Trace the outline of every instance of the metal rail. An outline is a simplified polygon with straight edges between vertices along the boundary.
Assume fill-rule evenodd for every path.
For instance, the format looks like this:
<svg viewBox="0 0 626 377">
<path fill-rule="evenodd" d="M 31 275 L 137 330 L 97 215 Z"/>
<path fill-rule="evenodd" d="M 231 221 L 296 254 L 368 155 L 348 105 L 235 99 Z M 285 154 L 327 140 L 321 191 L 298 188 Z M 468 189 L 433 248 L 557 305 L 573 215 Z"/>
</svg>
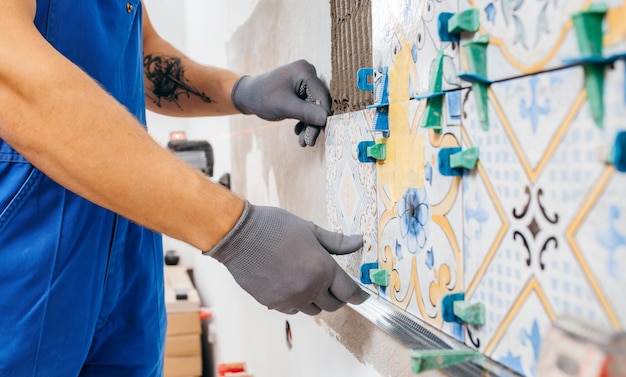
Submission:
<svg viewBox="0 0 626 377">
<path fill-rule="evenodd" d="M 379 328 L 410 349 L 470 349 L 466 345 L 446 334 L 434 329 L 429 329 L 430 325 L 395 307 L 388 301 L 377 296 L 373 296 L 361 305 L 348 305 L 354 310 Z M 452 377 L 481 377 L 486 376 L 509 377 L 520 377 L 520 375 L 487 357 L 483 357 L 480 361 L 470 362 L 459 364 L 442 369 L 444 373 Z"/>
</svg>

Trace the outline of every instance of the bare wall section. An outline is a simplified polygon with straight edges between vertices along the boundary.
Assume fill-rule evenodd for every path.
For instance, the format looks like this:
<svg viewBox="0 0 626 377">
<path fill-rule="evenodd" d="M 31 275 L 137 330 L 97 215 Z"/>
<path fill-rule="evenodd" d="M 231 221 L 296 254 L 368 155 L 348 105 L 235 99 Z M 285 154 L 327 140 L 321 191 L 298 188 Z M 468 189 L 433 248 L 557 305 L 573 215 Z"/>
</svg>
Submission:
<svg viewBox="0 0 626 377">
<path fill-rule="evenodd" d="M 360 91 L 356 85 L 356 77 L 358 69 L 362 67 L 372 67 L 372 21 L 370 0 L 359 1 L 349 0 L 330 0 L 331 14 L 331 42 L 332 64 L 332 77 L 330 88 L 333 100 L 333 110 L 335 114 L 344 113 L 363 109 L 373 103 L 373 94 L 368 91 Z"/>
</svg>

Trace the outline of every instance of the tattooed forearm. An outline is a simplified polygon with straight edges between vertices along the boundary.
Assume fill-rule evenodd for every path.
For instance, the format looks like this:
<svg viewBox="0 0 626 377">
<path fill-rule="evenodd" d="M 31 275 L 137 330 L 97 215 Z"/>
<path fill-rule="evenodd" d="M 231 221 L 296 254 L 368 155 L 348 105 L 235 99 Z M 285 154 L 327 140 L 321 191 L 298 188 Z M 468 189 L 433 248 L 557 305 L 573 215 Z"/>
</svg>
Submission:
<svg viewBox="0 0 626 377">
<path fill-rule="evenodd" d="M 179 109 L 183 110 L 178 101 L 181 94 L 190 98 L 192 94 L 207 103 L 215 102 L 204 93 L 197 90 L 185 76 L 185 70 L 180 58 L 172 56 L 147 54 L 144 58 L 144 71 L 146 79 L 152 85 L 151 94 L 147 92 L 147 96 L 159 107 L 161 107 L 161 100 L 163 100 L 174 103 Z"/>
</svg>

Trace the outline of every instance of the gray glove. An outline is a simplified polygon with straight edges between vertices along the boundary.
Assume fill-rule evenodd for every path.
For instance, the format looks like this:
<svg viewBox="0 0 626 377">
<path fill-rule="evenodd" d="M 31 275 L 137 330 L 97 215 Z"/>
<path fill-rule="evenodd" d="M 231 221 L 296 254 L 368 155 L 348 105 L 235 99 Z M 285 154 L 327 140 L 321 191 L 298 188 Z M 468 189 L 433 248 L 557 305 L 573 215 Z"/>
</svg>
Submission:
<svg viewBox="0 0 626 377">
<path fill-rule="evenodd" d="M 327 231 L 290 213 L 279 208 L 255 206 L 247 202 L 244 211 L 238 222 L 224 239 L 210 251 L 205 254 L 215 258 L 226 266 L 239 285 L 263 305 L 290 315 L 301 311 L 310 315 L 317 315 L 321 310 L 335 311 L 346 303 L 359 304 L 363 302 L 369 297 L 349 275 L 339 267 L 330 254 L 349 254 L 362 248 L 362 239 L 361 235 L 347 236 Z"/>
<path fill-rule="evenodd" d="M 231 98 L 234 105 L 239 111 L 245 114 L 255 114 L 264 120 L 275 121 L 290 118 L 301 120 L 296 126 L 295 131 L 299 136 L 299 144 L 304 147 L 314 145 L 322 127 L 325 126 L 327 117 L 331 114 L 331 99 L 329 91 L 323 82 L 317 77 L 315 67 L 303 59 L 275 69 L 257 76 L 244 76 L 239 79 L 234 86 L 231 93 Z"/>
</svg>

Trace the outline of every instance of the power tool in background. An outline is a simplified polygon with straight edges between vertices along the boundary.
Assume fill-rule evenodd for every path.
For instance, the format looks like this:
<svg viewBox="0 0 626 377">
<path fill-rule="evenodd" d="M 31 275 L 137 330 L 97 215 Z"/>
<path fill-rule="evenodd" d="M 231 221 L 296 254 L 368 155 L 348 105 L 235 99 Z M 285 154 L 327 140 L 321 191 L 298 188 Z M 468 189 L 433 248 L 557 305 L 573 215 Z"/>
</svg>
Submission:
<svg viewBox="0 0 626 377">
<path fill-rule="evenodd" d="M 191 166 L 201 171 L 209 177 L 213 177 L 214 156 L 211 144 L 205 140 L 187 140 L 185 132 L 181 131 L 170 132 L 170 139 L 166 147 Z M 218 183 L 222 185 L 230 190 L 230 173 L 225 173 L 219 178 Z"/>
</svg>

